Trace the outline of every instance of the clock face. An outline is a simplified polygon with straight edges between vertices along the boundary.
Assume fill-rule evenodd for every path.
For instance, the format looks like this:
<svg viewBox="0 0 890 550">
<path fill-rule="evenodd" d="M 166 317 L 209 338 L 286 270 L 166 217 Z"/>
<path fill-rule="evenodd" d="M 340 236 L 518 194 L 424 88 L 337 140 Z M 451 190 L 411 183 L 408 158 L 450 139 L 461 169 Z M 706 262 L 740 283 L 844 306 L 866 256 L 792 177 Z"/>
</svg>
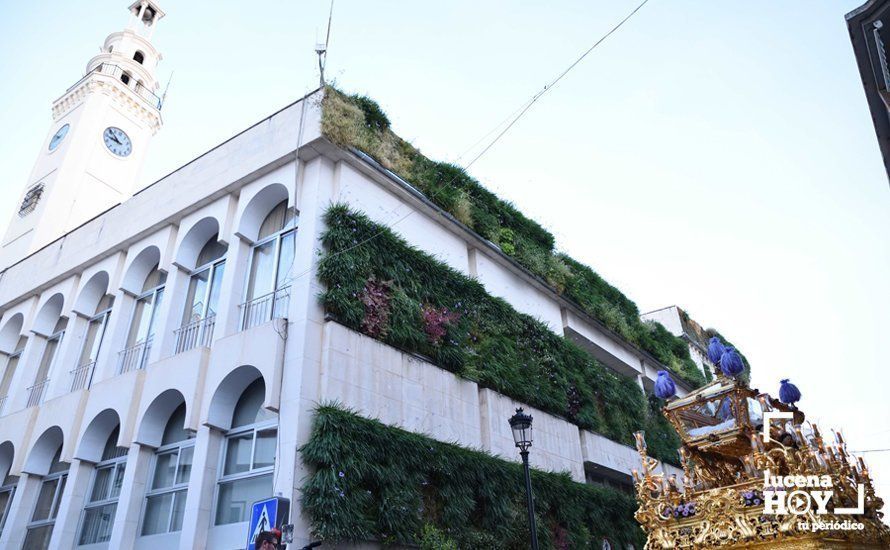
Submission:
<svg viewBox="0 0 890 550">
<path fill-rule="evenodd" d="M 121 157 L 125 157 L 129 155 L 132 150 L 132 146 L 129 136 L 122 130 L 115 127 L 107 127 L 103 134 L 103 140 L 108 149 L 114 154 Z"/>
<path fill-rule="evenodd" d="M 59 145 L 63 140 L 69 131 L 70 125 L 66 123 L 54 134 L 50 141 L 49 146 L 49 151 L 54 151 Z"/>
</svg>

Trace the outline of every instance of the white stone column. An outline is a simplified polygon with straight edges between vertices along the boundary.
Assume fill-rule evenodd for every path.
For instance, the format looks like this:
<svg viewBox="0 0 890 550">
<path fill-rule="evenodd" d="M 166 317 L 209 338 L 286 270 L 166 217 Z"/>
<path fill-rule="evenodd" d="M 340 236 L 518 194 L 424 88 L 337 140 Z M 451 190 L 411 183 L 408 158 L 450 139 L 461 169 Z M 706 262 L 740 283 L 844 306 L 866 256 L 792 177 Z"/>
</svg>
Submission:
<svg viewBox="0 0 890 550">
<path fill-rule="evenodd" d="M 136 300 L 129 294 L 120 290 L 115 293 L 114 303 L 103 338 L 92 379 L 94 384 L 117 375 L 119 354 L 124 348 L 126 344 L 127 332 L 129 328 Z"/>
<path fill-rule="evenodd" d="M 32 516 L 42 480 L 41 476 L 36 476 L 23 473 L 19 479 L 4 528 L 0 537 L 0 549 L 16 549 L 21 548 L 26 532 L 26 527 Z"/>
<path fill-rule="evenodd" d="M 46 391 L 46 400 L 63 395 L 70 391 L 72 380 L 72 372 L 78 365 L 77 364 L 82 347 L 84 333 L 88 322 L 86 318 L 71 312 L 68 322 L 51 369 L 49 385 Z"/>
<path fill-rule="evenodd" d="M 147 485 L 151 460 L 154 453 L 152 448 L 133 443 L 129 449 L 126 466 L 109 545 L 109 548 L 131 548 L 135 545 L 142 508 Z"/>
<path fill-rule="evenodd" d="M 40 356 L 45 346 L 45 338 L 32 334 L 27 339 L 26 343 L 21 355 L 10 385 L 7 401 L 3 413 L 8 414 L 26 408 L 29 397 L 28 388 L 33 385 L 35 374 L 39 366 Z"/>
<path fill-rule="evenodd" d="M 183 520 L 183 527 L 180 537 L 180 549 L 185 550 L 205 547 L 208 531 L 212 523 L 211 511 L 213 507 L 213 501 L 214 491 L 218 477 L 219 454 L 223 438 L 222 432 L 202 425 L 197 433 L 191 474 L 187 494 Z"/>
<path fill-rule="evenodd" d="M 242 302 L 244 297 L 244 286 L 247 274 L 247 265 L 249 261 L 250 246 L 235 235 L 231 235 L 226 257 L 225 271 L 221 282 L 220 299 L 213 336 L 214 340 L 233 334 L 239 330 L 240 314 L 241 314 L 239 306 Z"/>
<path fill-rule="evenodd" d="M 89 488 L 95 464 L 73 459 L 70 466 L 67 481 L 60 501 L 58 513 L 49 546 L 51 548 L 73 548 L 76 544 L 76 538 L 81 514 Z"/>
<path fill-rule="evenodd" d="M 190 278 L 190 274 L 185 269 L 172 264 L 168 272 L 163 299 L 164 303 L 158 313 L 160 315 L 157 325 L 159 333 L 155 335 L 155 344 L 151 354 L 151 361 L 171 356 L 175 353 L 176 337 L 176 330 L 181 327 Z"/>
</svg>

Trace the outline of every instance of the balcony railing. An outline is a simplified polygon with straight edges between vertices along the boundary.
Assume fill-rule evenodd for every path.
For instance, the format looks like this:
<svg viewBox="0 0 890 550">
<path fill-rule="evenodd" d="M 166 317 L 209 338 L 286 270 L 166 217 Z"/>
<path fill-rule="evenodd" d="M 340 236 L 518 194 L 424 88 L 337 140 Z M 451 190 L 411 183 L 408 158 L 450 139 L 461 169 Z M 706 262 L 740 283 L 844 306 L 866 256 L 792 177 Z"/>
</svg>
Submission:
<svg viewBox="0 0 890 550">
<path fill-rule="evenodd" d="M 88 389 L 90 387 L 93 373 L 96 363 L 93 361 L 70 371 L 72 376 L 71 389 L 72 392 L 84 389 Z"/>
<path fill-rule="evenodd" d="M 119 352 L 118 373 L 121 374 L 135 370 L 140 370 L 145 368 L 149 355 L 153 339 L 153 336 L 149 336 L 146 340 L 138 343 Z"/>
<path fill-rule="evenodd" d="M 49 381 L 47 378 L 29 387 L 27 390 L 29 394 L 27 406 L 30 407 L 38 405 L 42 402 L 44 396 L 45 390 L 48 385 Z"/>
<path fill-rule="evenodd" d="M 209 346 L 212 340 L 215 324 L 215 314 L 208 317 L 194 321 L 181 327 L 175 331 L 176 338 L 175 353 L 178 354 L 192 349 L 199 346 Z"/>
<path fill-rule="evenodd" d="M 274 318 L 285 318 L 288 310 L 290 294 L 290 287 L 288 286 L 256 298 L 244 303 L 239 306 L 241 318 L 241 330 L 246 330 L 266 322 Z"/>
<path fill-rule="evenodd" d="M 155 94 L 148 88 L 139 82 L 134 75 L 128 74 L 130 82 L 124 82 L 124 84 L 158 110 L 162 108 L 162 99 Z M 120 80 L 125 71 L 120 66 L 110 63 L 101 63 L 79 80 L 67 90 L 69 92 L 93 74 L 103 74 L 108 75 Z"/>
</svg>

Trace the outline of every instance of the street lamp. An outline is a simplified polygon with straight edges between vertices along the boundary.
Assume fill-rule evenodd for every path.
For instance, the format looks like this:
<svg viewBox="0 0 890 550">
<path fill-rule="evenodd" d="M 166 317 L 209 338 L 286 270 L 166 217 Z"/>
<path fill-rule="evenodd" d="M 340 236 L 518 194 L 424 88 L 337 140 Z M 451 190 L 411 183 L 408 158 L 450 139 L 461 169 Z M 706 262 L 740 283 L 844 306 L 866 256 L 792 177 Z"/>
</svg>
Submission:
<svg viewBox="0 0 890 550">
<path fill-rule="evenodd" d="M 510 418 L 509 422 L 513 435 L 516 447 L 520 448 L 520 454 L 523 461 L 526 485 L 527 501 L 532 547 L 533 550 L 538 550 L 538 546 L 532 489 L 528 457 L 530 448 L 532 444 L 532 416 L 523 412 L 523 408 L 518 408 L 515 415 Z"/>
</svg>

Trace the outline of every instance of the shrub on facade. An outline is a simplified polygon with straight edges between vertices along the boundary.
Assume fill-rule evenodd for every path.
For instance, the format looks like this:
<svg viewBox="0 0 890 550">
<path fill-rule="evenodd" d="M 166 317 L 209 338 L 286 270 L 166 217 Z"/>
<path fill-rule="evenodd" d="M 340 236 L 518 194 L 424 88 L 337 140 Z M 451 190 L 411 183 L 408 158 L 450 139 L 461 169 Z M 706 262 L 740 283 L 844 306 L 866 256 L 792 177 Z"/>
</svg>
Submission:
<svg viewBox="0 0 890 550">
<path fill-rule="evenodd" d="M 319 278 L 327 286 L 321 297 L 327 313 L 345 325 L 401 349 L 430 357 L 432 362 L 478 384 L 602 434 L 618 442 L 631 444 L 633 432 L 643 429 L 654 443 L 653 455 L 676 464 L 679 439 L 657 411 L 652 411 L 635 381 L 601 365 L 586 352 L 530 316 L 517 312 L 504 300 L 490 296 L 479 282 L 466 276 L 407 243 L 391 231 L 343 205 L 333 205 L 325 215 L 327 227 L 322 239 L 325 248 L 319 267 Z M 387 311 L 367 310 L 369 282 L 387 281 L 386 294 L 373 302 L 386 305 Z M 385 329 L 370 331 L 381 318 L 387 319 Z"/>
<path fill-rule="evenodd" d="M 317 408 L 311 437 L 300 450 L 304 462 L 313 470 L 302 487 L 302 505 L 310 519 L 314 535 L 328 541 L 377 541 L 393 544 L 416 544 L 429 549 L 517 549 L 529 547 L 524 480 L 520 464 L 388 426 L 332 405 L 323 405 Z M 573 482 L 567 475 L 532 471 L 540 547 L 550 549 L 601 548 L 603 537 L 608 537 L 614 548 L 623 548 L 630 543 L 641 549 L 644 535 L 632 517 L 636 507 L 633 496 L 614 489 Z"/>
<path fill-rule="evenodd" d="M 555 240 L 553 235 L 533 220 L 526 217 L 511 204 L 498 198 L 458 166 L 430 160 L 390 130 L 388 121 L 378 105 L 365 96 L 347 95 L 329 86 L 325 94 L 322 117 L 322 133 L 338 146 L 361 150 L 410 183 L 436 204 L 481 236 L 498 245 L 503 252 L 632 344 L 652 354 L 678 377 L 697 388 L 706 381 L 690 357 L 684 341 L 674 336 L 658 324 L 641 322 L 636 304 L 594 272 L 591 268 L 555 251 Z"/>
</svg>

